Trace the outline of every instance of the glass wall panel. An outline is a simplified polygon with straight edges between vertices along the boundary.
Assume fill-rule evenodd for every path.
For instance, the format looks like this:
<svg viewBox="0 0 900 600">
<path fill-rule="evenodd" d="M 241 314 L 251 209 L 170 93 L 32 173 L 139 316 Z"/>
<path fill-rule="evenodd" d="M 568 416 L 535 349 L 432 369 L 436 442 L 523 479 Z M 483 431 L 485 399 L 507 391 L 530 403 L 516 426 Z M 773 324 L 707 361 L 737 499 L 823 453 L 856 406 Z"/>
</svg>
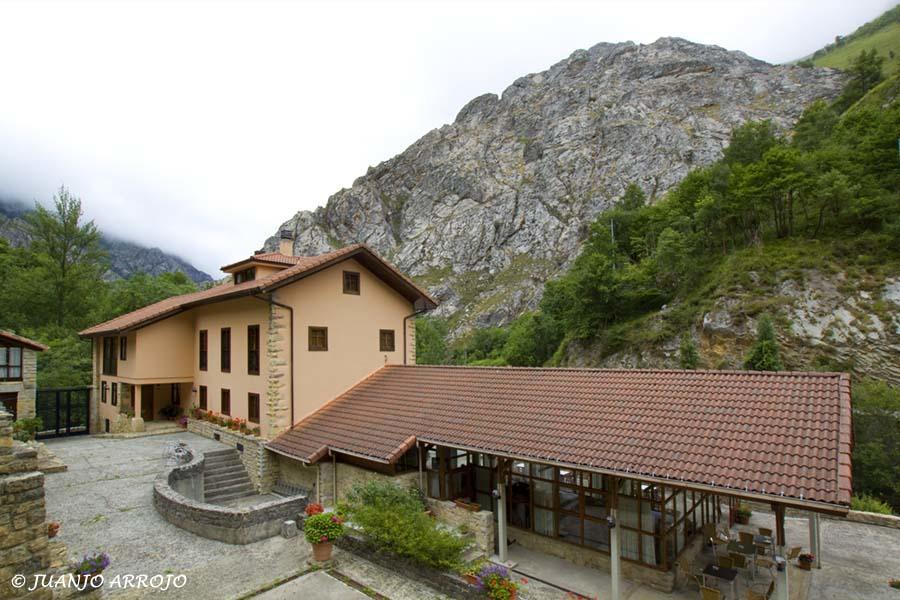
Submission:
<svg viewBox="0 0 900 600">
<path fill-rule="evenodd" d="M 555 536 L 555 518 L 556 514 L 553 510 L 536 507 L 534 513 L 535 517 L 534 528 L 535 532 L 538 533 L 549 536 Z"/>
<path fill-rule="evenodd" d="M 639 537 L 637 532 L 624 529 L 620 530 L 620 553 L 621 557 L 633 560 L 639 560 Z"/>
<path fill-rule="evenodd" d="M 578 513 L 579 511 L 579 492 L 577 488 L 572 488 L 561 485 L 559 487 L 559 506 L 560 510 Z"/>
<path fill-rule="evenodd" d="M 532 481 L 533 489 L 533 496 L 535 505 L 551 508 L 554 508 L 554 500 L 553 485 L 552 481 L 546 481 L 535 479 Z"/>
<path fill-rule="evenodd" d="M 650 535 L 642 535 L 642 561 L 647 564 L 654 565 L 659 564 L 659 546 L 657 537 Z"/>
<path fill-rule="evenodd" d="M 596 522 L 589 520 L 584 520 L 584 541 L 585 545 L 608 552 L 610 548 L 609 528 L 606 522 Z"/>
<path fill-rule="evenodd" d="M 601 519 L 607 517 L 606 499 L 606 495 L 602 493 L 587 491 L 584 495 L 584 510 L 586 516 Z"/>
<path fill-rule="evenodd" d="M 634 528 L 638 528 L 638 500 L 633 498 L 621 497 L 618 498 L 619 505 L 617 514 L 619 523 L 624 526 Z"/>
<path fill-rule="evenodd" d="M 559 537 L 563 540 L 578 544 L 581 544 L 581 528 L 582 520 L 577 516 L 565 514 L 561 513 L 559 519 Z"/>
</svg>

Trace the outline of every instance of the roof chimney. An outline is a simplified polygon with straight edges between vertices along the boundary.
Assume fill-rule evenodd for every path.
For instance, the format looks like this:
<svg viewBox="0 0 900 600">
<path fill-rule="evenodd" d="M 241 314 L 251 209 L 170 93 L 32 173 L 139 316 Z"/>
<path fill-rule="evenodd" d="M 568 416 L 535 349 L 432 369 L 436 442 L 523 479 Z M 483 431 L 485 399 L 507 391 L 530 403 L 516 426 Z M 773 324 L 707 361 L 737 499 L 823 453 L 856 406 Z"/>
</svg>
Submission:
<svg viewBox="0 0 900 600">
<path fill-rule="evenodd" d="M 279 236 L 279 253 L 289 256 L 294 256 L 294 233 L 290 230 L 281 230 Z"/>
</svg>

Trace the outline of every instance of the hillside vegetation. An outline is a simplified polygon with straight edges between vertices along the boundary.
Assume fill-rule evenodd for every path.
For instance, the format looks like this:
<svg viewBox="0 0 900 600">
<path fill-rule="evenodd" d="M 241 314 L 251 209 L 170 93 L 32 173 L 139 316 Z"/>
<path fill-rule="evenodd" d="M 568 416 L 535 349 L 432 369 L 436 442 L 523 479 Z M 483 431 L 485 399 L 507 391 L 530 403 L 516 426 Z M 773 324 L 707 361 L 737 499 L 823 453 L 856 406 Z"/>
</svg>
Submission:
<svg viewBox="0 0 900 600">
<path fill-rule="evenodd" d="M 863 51 L 875 50 L 879 55 L 885 58 L 884 70 L 886 76 L 900 72 L 900 4 L 871 22 L 865 24 L 849 35 L 836 37 L 835 42 L 819 50 L 810 57 L 800 62 L 801 65 L 835 68 L 845 70 L 850 68 L 853 60 Z"/>
</svg>

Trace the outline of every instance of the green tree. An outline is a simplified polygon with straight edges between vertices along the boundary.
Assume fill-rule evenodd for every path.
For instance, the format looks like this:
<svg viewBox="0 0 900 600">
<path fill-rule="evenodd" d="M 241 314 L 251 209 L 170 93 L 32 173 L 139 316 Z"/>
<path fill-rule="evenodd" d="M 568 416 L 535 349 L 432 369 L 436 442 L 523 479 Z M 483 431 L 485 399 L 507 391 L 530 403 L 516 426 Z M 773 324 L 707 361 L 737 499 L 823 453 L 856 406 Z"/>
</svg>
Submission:
<svg viewBox="0 0 900 600">
<path fill-rule="evenodd" d="M 61 187 L 54 198 L 54 211 L 50 211 L 36 203 L 35 210 L 26 215 L 34 265 L 29 271 L 30 300 L 37 323 L 50 322 L 60 326 L 80 327 L 92 321 L 92 301 L 96 293 L 103 285 L 102 276 L 105 270 L 105 254 L 100 245 L 100 235 L 93 221 L 82 223 L 83 214 L 80 199 L 70 194 L 66 187 Z"/>
<path fill-rule="evenodd" d="M 770 120 L 748 122 L 733 131 L 729 145 L 724 152 L 724 162 L 728 164 L 748 164 L 759 161 L 767 151 L 778 143 L 778 139 L 774 125 Z"/>
<path fill-rule="evenodd" d="M 433 365 L 447 364 L 449 360 L 449 354 L 447 344 L 448 327 L 446 321 L 437 317 L 420 317 L 415 320 L 416 364 Z"/>
<path fill-rule="evenodd" d="M 511 324 L 506 342 L 502 350 L 502 356 L 506 364 L 517 366 L 542 366 L 552 357 L 562 338 L 562 328 L 548 316 L 540 312 L 524 313 Z"/>
<path fill-rule="evenodd" d="M 835 108 L 822 100 L 813 103 L 806 108 L 794 128 L 794 134 L 791 141 L 794 146 L 803 151 L 811 151 L 822 147 L 829 138 L 839 119 L 839 115 Z"/>
<path fill-rule="evenodd" d="M 853 454 L 853 485 L 855 494 L 872 494 L 891 504 L 895 512 L 900 512 L 900 389 L 884 382 L 867 379 L 856 382 L 852 389 L 854 441 Z"/>
<path fill-rule="evenodd" d="M 778 371 L 784 369 L 779 354 L 779 347 L 776 339 L 773 322 L 768 315 L 761 315 L 758 321 L 756 341 L 745 361 L 745 368 L 760 371 Z"/>
<path fill-rule="evenodd" d="M 681 368 L 692 370 L 697 368 L 699 364 L 699 355 L 697 347 L 689 333 L 685 332 L 682 336 L 680 341 L 679 356 L 679 363 Z"/>
<path fill-rule="evenodd" d="M 684 281 L 691 269 L 691 252 L 685 235 L 670 228 L 666 228 L 660 233 L 655 254 L 656 280 L 658 285 L 663 289 L 670 292 L 676 290 Z"/>
<path fill-rule="evenodd" d="M 628 211 L 635 211 L 644 207 L 646 203 L 646 197 L 642 189 L 636 183 L 632 182 L 627 186 L 621 202 L 622 209 Z"/>
<path fill-rule="evenodd" d="M 138 272 L 125 279 L 113 281 L 108 286 L 104 319 L 108 319 L 137 309 L 170 297 L 194 292 L 198 290 L 196 283 L 183 272 L 170 272 L 152 276 L 142 272 Z"/>
<path fill-rule="evenodd" d="M 882 68 L 884 57 L 878 55 L 877 50 L 873 48 L 869 50 L 863 50 L 852 62 L 848 72 L 850 78 L 840 96 L 835 102 L 835 108 L 840 112 L 845 111 L 884 79 Z"/>
</svg>

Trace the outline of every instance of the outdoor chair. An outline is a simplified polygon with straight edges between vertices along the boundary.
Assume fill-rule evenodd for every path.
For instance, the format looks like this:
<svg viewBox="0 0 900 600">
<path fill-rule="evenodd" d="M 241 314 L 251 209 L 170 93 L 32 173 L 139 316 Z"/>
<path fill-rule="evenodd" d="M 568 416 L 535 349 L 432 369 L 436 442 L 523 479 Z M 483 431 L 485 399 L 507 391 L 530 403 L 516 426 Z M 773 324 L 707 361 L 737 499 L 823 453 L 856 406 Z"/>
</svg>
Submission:
<svg viewBox="0 0 900 600">
<path fill-rule="evenodd" d="M 766 596 L 764 593 L 751 589 L 753 588 L 747 588 L 746 600 L 767 600 Z"/>
<path fill-rule="evenodd" d="M 700 587 L 701 596 L 701 600 L 724 600 L 725 597 L 720 590 L 712 588 L 706 587 Z"/>
<path fill-rule="evenodd" d="M 775 563 L 772 559 L 766 556 L 757 556 L 755 560 L 757 566 L 768 570 L 771 576 L 774 580 L 774 575 Z"/>
<path fill-rule="evenodd" d="M 766 588 L 759 584 L 748 589 L 748 593 L 747 600 L 768 600 L 773 596 L 775 588 L 775 583 L 773 579 Z M 754 596 L 750 596 L 750 592 L 757 594 Z"/>
<path fill-rule="evenodd" d="M 758 527 L 759 535 L 770 537 L 772 537 L 773 533 L 772 529 L 768 528 Z"/>
<path fill-rule="evenodd" d="M 803 547 L 794 547 L 790 548 L 785 558 L 789 562 L 796 559 L 801 553 Z"/>
<path fill-rule="evenodd" d="M 726 568 L 730 569 L 734 568 L 734 563 L 732 558 L 724 556 L 718 556 L 717 559 L 717 565 L 721 568 Z"/>
<path fill-rule="evenodd" d="M 758 543 L 754 545 L 756 546 L 757 555 L 762 556 L 766 556 L 771 554 L 772 550 L 771 546 L 767 544 L 762 544 Z"/>
<path fill-rule="evenodd" d="M 692 581 L 700 588 L 704 586 L 705 582 L 702 570 L 697 567 L 694 562 L 687 560 L 681 560 L 676 563 L 679 573 L 682 577 L 685 583 Z"/>
<path fill-rule="evenodd" d="M 733 564 L 732 568 L 744 571 L 744 576 L 748 582 L 751 578 L 750 569 L 751 563 L 748 563 L 747 558 L 742 554 L 733 552 L 729 554 Z"/>
<path fill-rule="evenodd" d="M 741 544 L 754 544 L 754 535 L 749 532 L 744 532 L 739 532 L 739 537 Z"/>
</svg>

